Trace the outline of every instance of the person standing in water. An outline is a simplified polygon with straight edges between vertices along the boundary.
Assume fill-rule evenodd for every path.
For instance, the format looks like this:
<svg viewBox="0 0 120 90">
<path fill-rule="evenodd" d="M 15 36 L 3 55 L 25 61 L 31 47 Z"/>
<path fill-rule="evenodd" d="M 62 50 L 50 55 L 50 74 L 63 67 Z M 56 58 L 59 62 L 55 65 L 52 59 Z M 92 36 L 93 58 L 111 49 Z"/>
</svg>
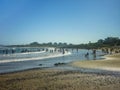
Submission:
<svg viewBox="0 0 120 90">
<path fill-rule="evenodd" d="M 93 53 L 93 59 L 96 60 L 96 50 L 94 48 Z"/>
<path fill-rule="evenodd" d="M 89 59 L 89 53 L 87 52 L 85 55 L 85 59 L 86 57 L 88 61 Z"/>
</svg>

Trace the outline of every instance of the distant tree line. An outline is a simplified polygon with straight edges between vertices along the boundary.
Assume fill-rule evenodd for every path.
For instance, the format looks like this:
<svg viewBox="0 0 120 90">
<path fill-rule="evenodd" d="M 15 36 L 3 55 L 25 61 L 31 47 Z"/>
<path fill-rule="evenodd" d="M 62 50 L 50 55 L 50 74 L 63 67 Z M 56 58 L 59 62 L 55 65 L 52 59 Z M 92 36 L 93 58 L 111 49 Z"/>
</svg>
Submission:
<svg viewBox="0 0 120 90">
<path fill-rule="evenodd" d="M 104 47 L 113 47 L 120 46 L 120 39 L 117 37 L 108 37 L 104 39 L 99 39 L 97 42 L 93 43 L 89 42 L 88 44 L 85 44 L 73 45 L 69 47 L 77 48 L 81 48 L 92 49 Z"/>
<path fill-rule="evenodd" d="M 37 42 L 33 42 L 28 45 L 30 46 L 40 46 L 53 47 L 64 47 L 68 45 L 67 43 L 60 43 L 62 42 L 58 43 L 57 42 L 53 43 L 51 42 L 47 43 L 43 43 L 41 44 Z"/>
<path fill-rule="evenodd" d="M 99 39 L 97 42 L 98 44 L 102 46 L 102 45 L 105 46 L 103 45 L 112 46 L 116 46 L 120 45 L 120 39 L 117 37 L 109 37 L 105 38 L 103 41 L 103 39 Z"/>
<path fill-rule="evenodd" d="M 51 43 L 53 42 L 46 43 L 42 43 L 42 44 L 37 42 L 33 42 L 29 44 L 25 45 L 12 45 L 8 47 L 54 47 L 69 48 L 79 48 L 84 49 L 82 48 L 87 49 L 94 49 L 92 48 L 96 49 L 95 48 L 107 47 L 120 46 L 120 39 L 117 37 L 108 37 L 104 39 L 99 39 L 97 42 L 93 43 L 91 43 L 91 40 L 89 43 L 85 44 L 80 44 L 76 45 L 74 44 L 70 44 L 59 42 L 58 44 L 57 42 Z"/>
</svg>

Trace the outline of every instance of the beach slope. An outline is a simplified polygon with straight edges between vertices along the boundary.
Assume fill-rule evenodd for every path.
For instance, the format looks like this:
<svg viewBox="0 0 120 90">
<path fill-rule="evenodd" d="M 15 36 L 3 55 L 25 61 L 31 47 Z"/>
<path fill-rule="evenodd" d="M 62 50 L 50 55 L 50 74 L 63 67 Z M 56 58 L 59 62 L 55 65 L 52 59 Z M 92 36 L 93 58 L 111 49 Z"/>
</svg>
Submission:
<svg viewBox="0 0 120 90">
<path fill-rule="evenodd" d="M 97 69 L 105 70 L 114 71 L 120 71 L 120 54 L 114 54 L 112 55 L 107 55 L 103 57 L 106 59 L 100 60 L 91 60 L 87 61 L 89 60 L 86 61 L 86 60 L 74 62 L 71 64 L 72 66 L 84 68 Z"/>
</svg>

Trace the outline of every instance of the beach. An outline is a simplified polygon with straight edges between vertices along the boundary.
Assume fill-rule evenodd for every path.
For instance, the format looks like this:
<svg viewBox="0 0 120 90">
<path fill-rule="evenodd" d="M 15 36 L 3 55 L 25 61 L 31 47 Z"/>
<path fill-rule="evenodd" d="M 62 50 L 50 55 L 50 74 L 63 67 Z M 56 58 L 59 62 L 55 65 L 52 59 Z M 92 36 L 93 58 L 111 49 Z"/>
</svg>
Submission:
<svg viewBox="0 0 120 90">
<path fill-rule="evenodd" d="M 119 53 L 117 54 L 107 55 L 103 57 L 105 59 L 99 60 L 92 60 L 90 61 L 86 60 L 74 62 L 71 64 L 72 66 L 84 68 L 95 69 L 105 70 L 114 71 L 120 71 L 120 54 Z"/>
<path fill-rule="evenodd" d="M 82 73 L 75 71 L 69 71 L 53 70 L 49 70 L 45 69 L 43 70 L 37 69 L 39 70 L 31 70 L 20 72 L 8 74 L 0 75 L 0 90 L 119 90 L 120 88 L 120 77 L 117 77 L 109 75 L 93 74 Z"/>
<path fill-rule="evenodd" d="M 0 0 L 0 90 L 120 90 L 120 0 Z"/>
<path fill-rule="evenodd" d="M 53 69 L 49 69 L 45 68 L 47 69 L 37 69 L 29 70 L 18 72 L 9 73 L 5 74 L 1 74 L 0 77 L 0 90 L 119 90 L 120 88 L 120 76 L 110 75 L 108 73 L 108 75 L 101 73 L 84 73 L 79 71 L 65 70 Z M 120 54 L 115 54 L 117 55 L 113 55 L 107 56 L 107 58 L 103 60 L 99 60 L 100 64 L 105 66 L 106 65 L 109 69 L 113 68 L 115 68 L 111 70 L 116 71 L 118 71 L 119 67 L 118 59 L 119 61 Z M 97 64 L 98 62 L 99 61 L 81 61 L 79 62 L 74 62 L 71 64 L 77 67 L 80 67 L 81 63 L 82 62 L 82 64 L 84 67 L 84 68 L 95 68 L 99 65 L 97 65 L 93 67 L 91 64 L 91 67 L 90 66 L 90 62 Z M 84 62 L 88 62 L 89 64 L 88 64 Z M 111 63 L 106 63 L 106 62 L 110 62 Z M 104 64 L 102 63 L 105 62 Z M 86 66 L 84 65 L 87 64 Z M 100 70 L 100 65 L 99 68 Z M 103 69 L 102 67 L 101 69 Z M 111 66 L 112 65 L 114 66 Z"/>
</svg>

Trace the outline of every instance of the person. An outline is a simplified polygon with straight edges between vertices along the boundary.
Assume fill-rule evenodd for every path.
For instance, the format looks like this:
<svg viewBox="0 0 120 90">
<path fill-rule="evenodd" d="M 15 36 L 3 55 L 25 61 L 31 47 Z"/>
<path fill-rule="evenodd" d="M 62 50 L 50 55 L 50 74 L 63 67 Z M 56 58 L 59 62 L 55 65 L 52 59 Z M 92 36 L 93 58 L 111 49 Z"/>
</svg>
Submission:
<svg viewBox="0 0 120 90">
<path fill-rule="evenodd" d="M 96 54 L 96 50 L 93 50 L 93 54 Z"/>
<path fill-rule="evenodd" d="M 88 57 L 89 53 L 87 52 L 85 55 L 85 57 Z"/>
<path fill-rule="evenodd" d="M 62 53 L 65 54 L 65 51 L 64 48 Z"/>
<path fill-rule="evenodd" d="M 13 50 L 11 50 L 12 54 L 15 53 L 15 50 L 11 49 Z"/>
<path fill-rule="evenodd" d="M 85 57 L 88 61 L 89 59 L 89 55 L 88 51 L 85 55 Z"/>
<path fill-rule="evenodd" d="M 8 49 L 5 50 L 6 54 L 8 54 Z"/>
</svg>

